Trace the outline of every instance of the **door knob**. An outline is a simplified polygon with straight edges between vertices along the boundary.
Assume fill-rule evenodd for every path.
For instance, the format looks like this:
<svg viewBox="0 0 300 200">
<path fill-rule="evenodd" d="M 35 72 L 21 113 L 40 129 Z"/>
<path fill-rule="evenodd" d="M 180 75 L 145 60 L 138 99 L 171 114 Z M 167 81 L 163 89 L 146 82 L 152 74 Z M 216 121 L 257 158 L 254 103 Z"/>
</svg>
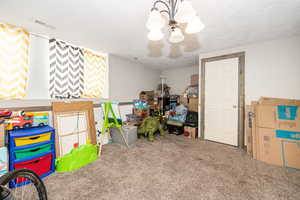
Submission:
<svg viewBox="0 0 300 200">
<path fill-rule="evenodd" d="M 235 105 L 231 106 L 234 108 L 237 108 L 237 106 Z"/>
</svg>

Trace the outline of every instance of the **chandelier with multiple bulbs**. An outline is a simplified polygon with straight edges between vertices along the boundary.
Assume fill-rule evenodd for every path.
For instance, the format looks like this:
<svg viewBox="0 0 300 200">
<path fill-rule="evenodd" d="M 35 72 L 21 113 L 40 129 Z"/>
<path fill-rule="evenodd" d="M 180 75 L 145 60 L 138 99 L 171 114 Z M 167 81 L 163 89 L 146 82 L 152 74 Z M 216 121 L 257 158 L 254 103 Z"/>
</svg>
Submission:
<svg viewBox="0 0 300 200">
<path fill-rule="evenodd" d="M 163 39 L 164 35 L 162 29 L 166 24 L 165 16 L 169 18 L 170 35 L 169 40 L 172 43 L 178 43 L 184 41 L 184 36 L 181 29 L 179 25 L 182 24 L 186 24 L 185 33 L 188 34 L 194 34 L 200 32 L 205 26 L 197 15 L 195 10 L 192 6 L 191 2 L 187 0 L 156 0 L 154 3 L 149 16 L 146 26 L 149 30 L 148 37 L 149 40 L 156 41 Z M 161 5 L 164 9 L 159 9 L 157 5 Z"/>
</svg>

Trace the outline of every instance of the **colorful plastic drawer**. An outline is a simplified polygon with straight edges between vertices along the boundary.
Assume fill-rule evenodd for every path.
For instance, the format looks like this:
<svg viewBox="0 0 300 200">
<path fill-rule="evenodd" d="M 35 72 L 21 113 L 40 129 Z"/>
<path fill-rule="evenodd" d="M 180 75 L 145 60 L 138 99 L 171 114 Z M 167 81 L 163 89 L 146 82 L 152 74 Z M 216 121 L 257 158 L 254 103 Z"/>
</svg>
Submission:
<svg viewBox="0 0 300 200">
<path fill-rule="evenodd" d="M 22 150 L 18 150 L 14 152 L 15 154 L 15 158 L 17 159 L 21 159 L 30 157 L 34 156 L 38 154 L 49 152 L 49 153 L 51 152 L 51 148 L 52 144 L 44 144 L 46 145 L 37 146 L 39 147 L 30 148 Z"/>
<path fill-rule="evenodd" d="M 49 141 L 51 137 L 51 132 L 47 133 L 46 133 L 38 135 L 30 136 L 26 137 L 14 138 L 15 144 L 17 146 L 22 146 L 26 145 L 33 144 L 41 142 Z"/>
<path fill-rule="evenodd" d="M 52 157 L 53 157 L 52 153 L 51 153 L 44 156 L 38 158 L 23 162 L 17 163 L 14 164 L 14 169 L 20 169 L 24 168 L 32 170 L 38 174 L 39 176 L 43 175 L 47 173 L 51 170 Z M 16 180 L 17 185 L 19 183 L 21 183 L 27 181 L 27 179 L 22 179 L 24 178 Z"/>
</svg>

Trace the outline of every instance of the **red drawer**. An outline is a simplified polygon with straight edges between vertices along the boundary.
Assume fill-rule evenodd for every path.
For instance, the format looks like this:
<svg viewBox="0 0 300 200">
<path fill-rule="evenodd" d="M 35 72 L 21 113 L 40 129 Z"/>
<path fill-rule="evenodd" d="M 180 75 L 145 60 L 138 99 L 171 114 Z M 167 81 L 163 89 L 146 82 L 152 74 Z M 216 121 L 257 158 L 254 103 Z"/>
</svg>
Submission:
<svg viewBox="0 0 300 200">
<path fill-rule="evenodd" d="M 52 153 L 41 157 L 27 161 L 22 162 L 18 163 L 15 163 L 14 166 L 15 169 L 20 169 L 24 168 L 29 169 L 35 172 L 40 176 L 44 174 L 45 174 L 51 170 L 52 157 Z M 27 180 L 24 179 L 24 180 L 20 178 L 15 182 L 20 183 L 21 183 Z"/>
</svg>

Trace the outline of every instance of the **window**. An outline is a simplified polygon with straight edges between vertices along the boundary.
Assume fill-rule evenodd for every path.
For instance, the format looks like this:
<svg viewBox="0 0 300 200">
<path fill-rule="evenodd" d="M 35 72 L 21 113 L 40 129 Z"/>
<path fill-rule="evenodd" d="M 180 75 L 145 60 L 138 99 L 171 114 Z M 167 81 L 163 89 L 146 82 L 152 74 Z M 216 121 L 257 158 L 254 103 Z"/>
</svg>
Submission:
<svg viewBox="0 0 300 200">
<path fill-rule="evenodd" d="M 85 50 L 84 53 L 84 92 L 82 96 L 84 97 L 95 98 L 103 98 L 105 95 L 105 88 L 107 80 L 107 72 L 108 68 L 107 63 L 107 57 L 105 57 L 101 55 L 97 55 L 91 52 L 92 51 Z"/>
<path fill-rule="evenodd" d="M 50 96 L 53 98 L 78 98 L 82 95 L 83 91 L 83 54 L 82 50 L 78 47 L 74 47 L 63 42 L 53 39 L 49 40 L 50 48 L 50 54 L 49 58 L 50 62 Z"/>
<path fill-rule="evenodd" d="M 28 75 L 28 62 L 29 40 L 29 33 L 22 29 L 11 25 L 5 24 L 0 24 L 0 99 L 22 98 L 26 95 Z"/>
<path fill-rule="evenodd" d="M 98 55 L 88 50 L 85 50 L 81 48 L 72 46 L 61 41 L 52 39 L 49 41 L 50 47 L 50 96 L 53 98 L 78 98 L 82 97 L 87 98 L 101 98 L 105 97 L 105 87 L 107 87 L 107 83 L 108 65 L 107 56 L 102 55 Z"/>
<path fill-rule="evenodd" d="M 0 100 L 5 99 L 21 99 L 25 97 L 32 99 L 67 98 L 108 98 L 108 54 L 94 53 L 95 52 L 69 44 L 65 42 L 54 39 L 49 40 L 43 36 L 32 34 L 21 28 L 6 24 L 0 23 Z"/>
</svg>

